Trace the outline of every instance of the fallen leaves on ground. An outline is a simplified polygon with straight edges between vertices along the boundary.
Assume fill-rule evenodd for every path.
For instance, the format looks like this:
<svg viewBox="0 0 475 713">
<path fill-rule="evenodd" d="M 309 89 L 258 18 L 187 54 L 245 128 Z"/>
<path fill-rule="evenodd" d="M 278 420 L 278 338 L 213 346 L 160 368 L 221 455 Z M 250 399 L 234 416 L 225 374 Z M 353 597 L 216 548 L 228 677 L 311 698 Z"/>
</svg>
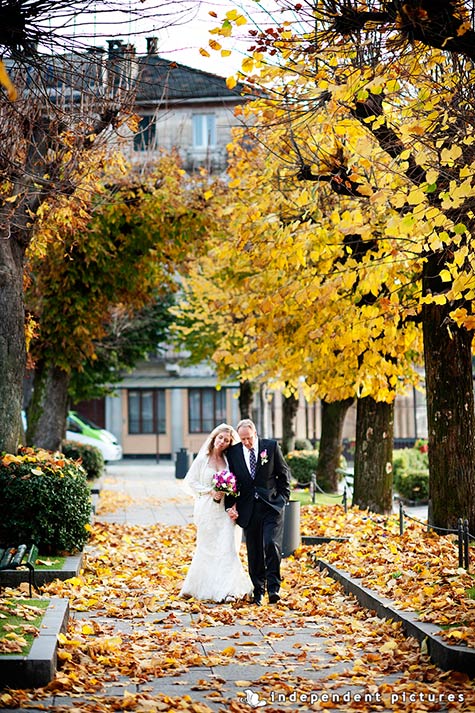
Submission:
<svg viewBox="0 0 475 713">
<path fill-rule="evenodd" d="M 0 599 L 0 620 L 2 620 L 2 625 L 0 628 L 0 654 L 20 654 L 27 647 L 28 643 L 24 636 L 27 635 L 34 637 L 38 636 L 39 631 L 38 627 L 28 623 L 35 621 L 44 614 L 44 609 L 36 606 L 31 603 L 25 603 L 20 600 L 4 599 Z M 3 623 L 3 622 L 14 617 L 14 623 Z"/>
<path fill-rule="evenodd" d="M 424 547 L 422 533 L 407 531 L 400 543 L 392 522 L 379 521 L 380 536 L 370 517 L 352 510 L 344 523 L 339 508 L 303 509 L 303 528 L 313 534 L 327 534 L 333 527 L 352 538 L 354 557 L 345 561 L 345 542 L 316 548 L 304 547 L 283 561 L 282 602 L 276 606 L 255 607 L 245 602 L 218 604 L 181 599 L 178 595 L 194 548 L 195 528 L 159 525 L 144 527 L 95 522 L 80 575 L 65 581 L 58 580 L 42 588 L 45 595 L 69 598 L 72 614 L 67 631 L 59 637 L 59 671 L 49 686 L 31 691 L 8 691 L 0 695 L 0 707 L 41 708 L 62 712 L 103 713 L 118 710 L 145 712 L 173 711 L 250 713 L 249 695 L 266 702 L 265 713 L 289 710 L 317 710 L 373 711 L 394 710 L 423 711 L 472 710 L 475 700 L 474 684 L 466 675 L 442 671 L 430 663 L 415 639 L 405 637 L 398 623 L 382 620 L 343 593 L 341 586 L 314 565 L 315 553 L 356 576 L 364 576 L 368 587 L 389 581 L 392 571 L 437 572 L 437 577 L 423 576 L 427 588 L 450 582 L 452 596 L 467 584 L 463 574 L 454 569 L 442 543 L 433 547 L 430 535 Z M 402 589 L 397 577 L 391 591 L 410 601 L 416 596 L 416 590 Z M 418 556 L 405 562 L 410 543 L 417 543 Z M 438 558 L 449 571 L 442 576 L 435 565 Z M 109 513 L 116 498 L 103 505 Z M 236 675 L 236 667 L 242 667 L 242 675 Z M 169 695 L 170 688 L 176 688 L 176 695 Z M 439 601 L 435 589 L 431 598 Z"/>
<path fill-rule="evenodd" d="M 440 535 L 415 521 L 406 522 L 402 536 L 399 529 L 399 517 L 395 515 L 387 517 L 352 508 L 346 513 L 341 506 L 318 506 L 304 509 L 302 515 L 302 532 L 306 535 L 350 538 L 342 542 L 335 541 L 311 547 L 316 557 L 335 566 L 355 578 L 360 578 L 363 585 L 392 600 L 396 608 L 417 612 L 419 620 L 447 628 L 439 633 L 445 640 L 475 648 L 475 599 L 469 597 L 475 586 L 475 576 L 458 566 L 458 547 L 455 535 Z"/>
</svg>

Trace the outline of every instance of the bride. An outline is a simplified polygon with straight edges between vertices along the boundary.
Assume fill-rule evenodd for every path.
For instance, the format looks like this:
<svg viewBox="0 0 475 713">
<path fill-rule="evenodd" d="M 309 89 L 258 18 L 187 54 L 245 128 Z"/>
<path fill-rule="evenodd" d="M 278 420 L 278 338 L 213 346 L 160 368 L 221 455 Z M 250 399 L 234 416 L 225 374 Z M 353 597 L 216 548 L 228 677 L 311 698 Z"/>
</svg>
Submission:
<svg viewBox="0 0 475 713">
<path fill-rule="evenodd" d="M 180 593 L 182 597 L 219 602 L 236 600 L 252 593 L 253 587 L 251 580 L 244 570 L 238 554 L 242 530 L 235 525 L 225 511 L 224 504 L 224 493 L 214 490 L 213 475 L 229 468 L 225 453 L 228 446 L 240 441 L 236 431 L 228 424 L 221 424 L 214 429 L 208 437 L 185 477 L 185 484 L 192 492 L 195 498 L 194 511 L 194 520 L 197 530 L 195 552 Z"/>
</svg>

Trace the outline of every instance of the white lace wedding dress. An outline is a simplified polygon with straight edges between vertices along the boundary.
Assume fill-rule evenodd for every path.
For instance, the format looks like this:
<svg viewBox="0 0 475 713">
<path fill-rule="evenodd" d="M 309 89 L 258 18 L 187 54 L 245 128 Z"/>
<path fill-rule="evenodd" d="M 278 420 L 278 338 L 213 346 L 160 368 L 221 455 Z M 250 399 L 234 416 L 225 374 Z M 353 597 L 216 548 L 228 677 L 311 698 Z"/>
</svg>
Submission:
<svg viewBox="0 0 475 713">
<path fill-rule="evenodd" d="M 196 546 L 191 563 L 179 596 L 192 597 L 201 600 L 220 602 L 233 598 L 238 599 L 253 592 L 252 582 L 243 567 L 238 554 L 242 530 L 232 522 L 224 508 L 224 500 L 218 503 L 213 500 L 213 476 L 215 471 L 209 466 L 207 457 L 196 458 L 185 478 L 185 484 L 193 493 L 195 499 L 194 510 L 194 521 L 197 529 Z"/>
</svg>

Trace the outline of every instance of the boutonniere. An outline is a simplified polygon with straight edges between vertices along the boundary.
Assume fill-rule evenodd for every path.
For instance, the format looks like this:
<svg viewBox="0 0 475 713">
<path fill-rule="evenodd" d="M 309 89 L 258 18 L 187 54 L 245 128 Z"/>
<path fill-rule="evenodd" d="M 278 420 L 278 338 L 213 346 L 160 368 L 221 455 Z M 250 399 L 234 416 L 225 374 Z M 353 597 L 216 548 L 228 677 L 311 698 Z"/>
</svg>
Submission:
<svg viewBox="0 0 475 713">
<path fill-rule="evenodd" d="M 268 456 L 267 451 L 265 448 L 260 454 L 260 459 L 262 464 L 266 464 L 268 461 Z"/>
</svg>

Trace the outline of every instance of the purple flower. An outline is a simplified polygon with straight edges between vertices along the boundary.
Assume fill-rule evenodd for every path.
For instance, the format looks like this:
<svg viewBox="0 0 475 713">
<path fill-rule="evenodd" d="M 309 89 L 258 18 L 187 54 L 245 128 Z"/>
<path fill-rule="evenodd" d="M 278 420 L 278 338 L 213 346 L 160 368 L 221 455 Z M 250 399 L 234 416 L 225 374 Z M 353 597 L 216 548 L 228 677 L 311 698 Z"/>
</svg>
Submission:
<svg viewBox="0 0 475 713">
<path fill-rule="evenodd" d="M 214 474 L 213 477 L 214 490 L 218 492 L 222 492 L 236 497 L 238 494 L 236 478 L 234 474 L 227 470 L 223 470 L 219 472 Z"/>
</svg>

